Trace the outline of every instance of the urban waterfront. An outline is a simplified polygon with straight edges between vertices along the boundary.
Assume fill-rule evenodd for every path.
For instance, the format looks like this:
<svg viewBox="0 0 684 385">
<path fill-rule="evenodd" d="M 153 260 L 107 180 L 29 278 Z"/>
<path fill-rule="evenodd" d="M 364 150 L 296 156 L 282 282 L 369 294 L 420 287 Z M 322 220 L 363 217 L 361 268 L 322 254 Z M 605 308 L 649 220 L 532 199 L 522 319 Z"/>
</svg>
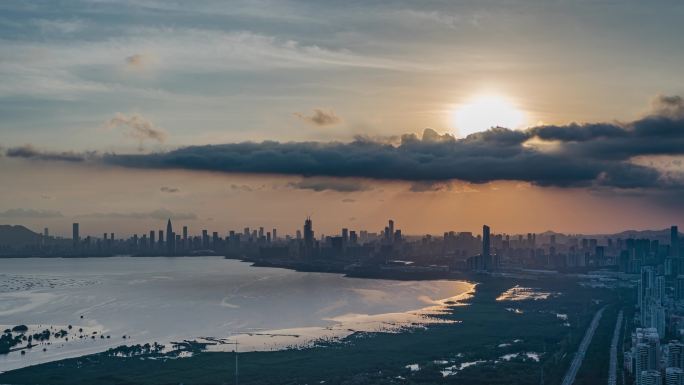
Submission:
<svg viewBox="0 0 684 385">
<path fill-rule="evenodd" d="M 675 0 L 629 1 L 448 0 L 354 1 L 298 0 L 0 0 L 0 385 L 684 385 L 684 192 L 684 2 Z"/>
<path fill-rule="evenodd" d="M 39 259 L 33 258 L 3 259 L 0 277 L 0 323 L 3 329 L 21 324 L 31 326 L 30 335 L 51 328 L 53 333 L 62 329 L 70 331 L 71 340 L 53 339 L 38 344 L 22 356 L 19 350 L 0 356 L 0 372 L 52 360 L 99 352 L 121 345 L 180 342 L 204 337 L 217 338 L 238 338 L 242 351 L 280 349 L 292 346 L 304 346 L 316 340 L 335 340 L 357 331 L 398 330 L 416 324 L 429 324 L 430 320 L 420 315 L 420 309 L 434 306 L 472 290 L 472 285 L 461 281 L 397 281 L 347 278 L 337 274 L 303 273 L 283 269 L 250 267 L 247 263 L 215 257 L 136 258 L 126 257 L 104 258 Z M 88 333 L 74 333 L 83 327 Z"/>
</svg>

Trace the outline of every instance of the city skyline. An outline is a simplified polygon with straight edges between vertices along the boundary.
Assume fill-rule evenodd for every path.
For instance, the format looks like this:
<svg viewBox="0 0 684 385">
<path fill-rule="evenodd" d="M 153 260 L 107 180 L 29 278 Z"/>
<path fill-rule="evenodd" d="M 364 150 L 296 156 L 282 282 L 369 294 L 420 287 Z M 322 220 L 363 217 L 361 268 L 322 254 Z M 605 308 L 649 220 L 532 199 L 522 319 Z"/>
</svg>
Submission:
<svg viewBox="0 0 684 385">
<path fill-rule="evenodd" d="M 117 234 L 122 237 L 127 238 L 137 235 L 142 236 L 168 227 L 168 222 L 176 222 L 181 223 L 183 234 L 188 235 L 200 235 L 209 229 L 224 236 L 232 232 L 239 232 L 248 229 L 254 230 L 261 229 L 268 229 L 269 234 L 276 230 L 283 237 L 290 237 L 295 238 L 298 234 L 302 235 L 302 226 L 297 226 L 294 222 L 284 229 L 271 225 L 260 223 L 256 225 L 238 225 L 234 227 L 217 228 L 210 222 L 206 225 L 197 224 L 195 220 L 168 218 L 164 220 L 151 219 L 150 223 L 157 223 L 157 227 L 152 226 L 148 228 L 141 227 L 140 231 L 111 232 L 112 228 L 107 228 L 105 223 L 98 225 L 95 229 L 81 226 L 83 222 L 68 222 L 66 217 L 54 218 L 52 223 L 59 222 L 58 228 L 68 228 L 68 231 L 59 232 L 47 225 L 40 228 L 26 227 L 37 233 L 64 239 L 72 239 L 74 234 L 97 238 L 104 234 Z M 549 228 L 542 231 L 502 230 L 497 231 L 498 234 L 517 235 L 550 233 L 551 234 L 562 234 L 570 236 L 609 236 L 622 233 L 637 232 L 660 231 L 679 226 L 671 224 L 663 227 L 622 228 L 618 227 L 616 231 L 581 232 L 563 231 Z M 318 233 L 330 236 L 341 235 L 343 230 L 367 231 L 374 234 L 382 233 L 383 223 L 369 227 L 356 224 L 353 221 L 347 224 L 338 224 L 322 231 L 319 226 Z M 478 229 L 447 227 L 429 232 L 404 232 L 404 236 L 418 237 L 429 235 L 440 235 L 447 232 L 483 234 L 482 225 Z M 170 214 L 165 211 L 158 211 L 157 215 Z M 22 224 L 8 223 L 4 225 L 23 226 Z M 195 225 L 188 225 L 191 221 Z M 307 220 L 313 217 L 307 216 Z M 393 223 L 394 219 L 388 219 Z M 489 225 L 484 225 L 489 229 Z"/>
<path fill-rule="evenodd" d="M 206 235 L 210 230 L 202 227 L 199 231 L 193 232 L 186 225 L 182 225 L 182 233 L 173 232 L 173 224 L 171 218 L 167 218 L 165 229 L 149 230 L 149 239 L 155 240 L 155 236 L 163 242 L 169 242 L 169 233 L 186 238 L 194 236 Z M 46 237 L 50 237 L 62 239 L 82 240 L 86 237 L 97 239 L 113 239 L 114 233 L 85 234 L 80 231 L 80 222 L 73 222 L 71 236 L 67 237 L 55 233 L 45 226 L 41 232 L 36 232 Z M 385 232 L 389 234 L 395 234 L 394 225 L 394 220 L 388 219 L 389 225 L 378 231 L 369 231 L 365 228 L 357 228 L 341 227 L 336 231 L 328 233 L 319 233 L 321 240 L 328 236 L 340 236 L 347 237 L 350 232 L 365 232 L 377 236 L 382 236 Z M 270 240 L 273 233 L 273 240 L 279 239 L 277 235 L 277 228 L 267 228 L 263 226 L 253 227 L 246 226 L 241 229 L 230 229 L 223 232 L 211 231 L 222 236 L 235 233 L 248 235 L 257 234 L 259 238 L 268 236 Z M 290 233 L 280 233 L 284 238 L 301 239 L 306 239 L 308 233 L 312 239 L 317 239 L 313 227 L 313 221 L 310 216 L 306 216 L 303 227 Z M 471 233 L 487 239 L 492 232 L 488 225 L 483 225 L 481 232 L 445 230 L 444 233 Z M 574 236 L 588 235 L 607 236 L 615 234 L 588 234 L 571 233 L 563 235 Z M 122 239 L 138 236 L 138 233 L 122 234 L 117 234 Z M 399 235 L 415 237 L 430 236 L 437 234 L 403 234 Z M 521 232 L 517 233 L 509 233 L 503 232 L 502 235 L 523 235 L 538 234 Z M 564 234 L 549 230 L 541 234 Z M 677 225 L 669 226 L 670 231 L 676 231 Z M 650 229 L 642 231 L 664 231 L 664 229 Z M 626 230 L 620 233 L 634 231 L 639 232 L 639 230 Z M 146 237 L 148 233 L 142 232 L 141 237 Z M 483 250 L 484 255 L 488 253 Z"/>
<path fill-rule="evenodd" d="M 340 227 L 337 231 L 326 233 L 314 231 L 313 221 L 311 217 L 307 216 L 302 227 L 290 233 L 278 232 L 277 227 L 269 228 L 262 226 L 252 228 L 248 226 L 237 230 L 230 229 L 223 232 L 205 228 L 193 233 L 186 225 L 182 225 L 182 232 L 173 231 L 171 217 L 166 220 L 166 229 L 151 230 L 147 233 L 120 234 L 104 232 L 97 235 L 82 235 L 80 223 L 76 222 L 72 223 L 71 238 L 53 234 L 47 226 L 42 232 L 33 233 L 40 238 L 33 240 L 37 246 L 53 240 L 63 241 L 71 239 L 74 250 L 85 241 L 106 242 L 133 242 L 133 247 L 138 247 L 138 241 L 149 243 L 143 247 L 153 247 L 158 244 L 161 252 L 165 250 L 170 255 L 175 254 L 178 245 L 184 248 L 189 246 L 188 242 L 199 241 L 202 248 L 211 243 L 233 240 L 240 242 L 240 238 L 259 244 L 296 241 L 301 242 L 306 254 L 311 253 L 314 242 L 328 242 L 332 239 L 338 238 L 345 244 L 349 242 L 362 244 L 366 242 L 380 241 L 389 243 L 407 241 L 439 239 L 446 241 L 452 237 L 467 236 L 481 242 L 482 263 L 486 266 L 493 263 L 491 259 L 498 251 L 492 247 L 492 237 L 499 242 L 506 241 L 535 244 L 537 235 L 552 246 L 557 242 L 558 236 L 577 241 L 581 238 L 585 248 L 591 243 L 591 247 L 603 245 L 612 246 L 614 240 L 620 243 L 625 240 L 645 240 L 651 237 L 669 239 L 669 256 L 678 256 L 680 248 L 678 225 L 672 225 L 665 229 L 627 230 L 610 234 L 596 234 L 564 233 L 552 231 L 520 233 L 493 232 L 489 225 L 482 225 L 480 232 L 446 230 L 441 234 L 408 234 L 395 227 L 394 219 L 388 219 L 385 227 L 377 232 L 363 228 Z M 22 228 L 22 226 L 3 225 L 7 228 Z"/>
<path fill-rule="evenodd" d="M 283 384 L 684 385 L 684 87 L 684 0 L 193 0 L 0 0 L 0 325 L 0 383 L 35 385 Z"/>
</svg>

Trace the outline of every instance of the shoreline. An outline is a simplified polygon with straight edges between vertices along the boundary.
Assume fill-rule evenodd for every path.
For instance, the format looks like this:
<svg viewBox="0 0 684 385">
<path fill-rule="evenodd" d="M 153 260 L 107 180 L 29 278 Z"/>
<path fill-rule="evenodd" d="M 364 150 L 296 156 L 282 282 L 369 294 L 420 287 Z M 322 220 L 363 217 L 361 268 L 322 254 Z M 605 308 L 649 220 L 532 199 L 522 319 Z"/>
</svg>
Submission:
<svg viewBox="0 0 684 385">
<path fill-rule="evenodd" d="M 423 326 L 433 321 L 429 319 L 423 319 L 414 313 L 424 313 L 434 306 L 453 299 L 455 294 L 462 295 L 473 291 L 472 280 L 458 279 L 464 284 L 435 283 L 439 287 L 457 287 L 449 292 L 440 292 L 443 296 L 432 296 L 429 291 L 422 291 L 425 295 L 434 298 L 433 302 L 414 301 L 406 306 L 397 306 L 387 309 L 380 308 L 354 307 L 348 312 L 339 312 L 330 314 L 327 318 L 320 316 L 316 322 L 312 322 L 313 312 L 308 318 L 304 319 L 305 323 L 293 324 L 271 323 L 273 327 L 261 329 L 257 332 L 240 334 L 261 334 L 246 341 L 243 346 L 250 345 L 249 350 L 256 351 L 286 350 L 293 347 L 300 348 L 316 344 L 322 340 L 341 340 L 356 332 L 366 333 L 387 331 L 393 329 L 409 327 L 413 324 Z M 240 259 L 229 259 L 225 262 L 239 263 L 240 268 L 223 263 L 226 258 L 217 256 L 208 256 L 204 257 L 167 257 L 185 259 L 184 266 L 190 266 L 207 261 L 211 266 L 222 265 L 229 271 L 240 271 L 257 267 L 265 267 L 266 273 L 270 267 L 257 265 L 251 261 Z M 136 339 L 129 341 L 117 341 L 120 345 L 103 347 L 99 350 L 91 351 L 84 355 L 62 355 L 58 360 L 68 357 L 80 357 L 104 352 L 108 349 L 132 344 L 157 342 L 168 345 L 171 340 L 155 337 L 148 340 Z M 105 263 L 101 258 L 89 258 L 93 261 L 87 265 L 98 266 L 103 264 L 107 266 L 117 266 L 126 260 L 143 259 L 149 259 L 144 264 L 150 266 L 157 266 L 157 259 L 135 256 L 117 256 L 122 259 Z M 40 319 L 20 317 L 7 322 L 37 326 L 39 322 L 49 327 L 50 322 L 59 322 L 63 321 L 50 318 Z M 16 266 L 28 266 L 22 269 L 29 272 L 38 270 L 40 266 L 61 266 L 62 262 L 55 260 L 51 263 L 46 265 L 37 259 L 32 262 L 20 263 Z M 199 332 L 192 334 L 183 334 L 183 329 L 176 328 L 180 333 L 178 339 L 201 340 L 204 336 L 217 337 L 224 337 L 228 334 L 215 334 Z M 371 283 L 365 284 L 349 282 L 344 286 L 357 287 L 391 286 L 396 284 L 377 284 Z M 349 277 L 342 273 L 327 271 L 320 274 L 333 274 L 337 276 L 332 282 Z M 301 334 L 296 338 L 272 338 L 280 334 Z M 284 271 L 296 271 L 282 267 L 271 267 L 270 268 L 281 269 L 280 276 L 291 276 Z M 338 319 L 344 315 L 348 316 L 353 314 L 360 316 L 354 319 Z M 328 282 L 332 279 L 321 275 L 317 280 L 324 282 Z M 389 279 L 389 277 L 362 277 L 371 280 Z M 81 265 L 81 262 L 74 261 L 65 266 Z M 18 356 L 14 356 L 8 363 L 18 360 Z M 254 269 L 256 275 L 265 274 L 257 272 L 261 269 Z M 60 344 L 62 340 L 56 340 L 52 343 Z M 12 370 L 16 368 L 11 365 L 6 370 Z M 125 330 L 126 336 L 133 330 Z M 16 272 L 9 272 L 10 278 Z M 26 272 L 19 271 L 15 274 L 23 274 Z M 192 258 L 202 258 L 194 262 Z M 170 261 L 163 264 L 176 264 Z M 43 331 L 42 328 L 31 332 Z M 38 360 L 42 363 L 52 362 Z M 426 283 L 430 287 L 434 285 Z M 102 263 L 96 261 L 101 259 Z"/>
<path fill-rule="evenodd" d="M 20 255 L 16 256 L 0 255 L 0 259 L 75 259 L 108 258 L 189 258 L 214 257 L 250 263 L 254 267 L 261 267 L 280 268 L 300 272 L 325 273 L 339 274 L 351 278 L 383 279 L 405 281 L 454 280 L 470 280 L 478 276 L 487 276 L 488 274 L 463 271 L 445 271 L 425 272 L 405 271 L 407 272 L 377 269 L 347 270 L 345 261 L 333 261 L 333 263 L 316 263 L 322 261 L 306 262 L 280 259 L 272 260 L 267 260 L 259 258 L 237 257 L 216 254 L 212 255 L 149 255 L 114 254 L 110 255 L 96 255 L 92 256 L 76 255 L 64 255 L 46 256 Z"/>
<path fill-rule="evenodd" d="M 180 255 L 136 254 L 113 254 L 109 255 L 60 255 L 46 256 L 24 255 L 0 255 L 0 259 L 79 259 L 122 258 L 191 258 L 214 257 L 249 263 L 254 267 L 261 267 L 280 268 L 299 272 L 328 273 L 337 274 L 352 278 L 382 279 L 403 281 L 458 280 L 477 280 L 486 277 L 504 276 L 525 279 L 535 279 L 552 276 L 569 277 L 578 274 L 585 274 L 591 271 L 600 270 L 612 270 L 611 266 L 602 268 L 596 267 L 586 267 L 569 270 L 551 270 L 527 269 L 523 267 L 505 268 L 490 272 L 466 270 L 451 270 L 435 269 L 431 271 L 426 271 L 431 266 L 419 266 L 415 269 L 409 268 L 395 268 L 379 266 L 359 266 L 353 269 L 347 269 L 352 263 L 346 260 L 320 260 L 306 261 L 291 259 L 270 259 L 214 254 Z"/>
<path fill-rule="evenodd" d="M 597 290 L 578 287 L 577 280 L 569 277 L 556 280 L 532 281 L 503 277 L 483 277 L 473 296 L 465 301 L 465 306 L 447 306 L 447 311 L 435 317 L 458 323 L 436 324 L 397 333 L 375 332 L 358 332 L 333 342 L 327 341 L 307 347 L 296 347 L 282 350 L 240 353 L 240 369 L 241 383 L 274 384 L 283 382 L 312 383 L 322 380 L 349 379 L 362 375 L 371 378 L 361 382 L 372 383 L 397 377 L 422 376 L 433 373 L 440 378 L 457 375 L 464 383 L 469 383 L 494 367 L 506 378 L 519 378 L 522 383 L 536 383 L 541 364 L 549 380 L 562 377 L 569 362 L 565 359 L 579 344 L 580 333 L 590 321 L 596 299 L 601 298 L 601 306 L 615 303 L 615 293 L 608 290 Z M 49 382 L 55 384 L 86 384 L 104 378 L 105 384 L 133 383 L 155 385 L 173 382 L 191 384 L 219 383 L 232 375 L 232 367 L 225 363 L 233 360 L 234 352 L 202 352 L 180 359 L 151 354 L 119 357 L 104 352 L 0 373 L 0 382 L 22 384 Z M 554 291 L 573 294 L 556 296 L 543 300 L 525 300 L 501 301 L 497 299 L 501 293 L 515 285 L 524 285 L 544 291 Z M 555 316 L 554 311 L 567 314 L 570 327 Z M 538 360 L 532 359 L 519 352 L 538 352 Z M 520 313 L 507 310 L 511 306 L 521 309 Z M 468 365 L 468 369 L 450 369 L 464 364 Z M 408 365 L 416 365 L 420 370 L 407 369 Z M 502 356 L 518 358 L 501 360 Z M 347 365 L 335 365 L 342 360 Z"/>
</svg>

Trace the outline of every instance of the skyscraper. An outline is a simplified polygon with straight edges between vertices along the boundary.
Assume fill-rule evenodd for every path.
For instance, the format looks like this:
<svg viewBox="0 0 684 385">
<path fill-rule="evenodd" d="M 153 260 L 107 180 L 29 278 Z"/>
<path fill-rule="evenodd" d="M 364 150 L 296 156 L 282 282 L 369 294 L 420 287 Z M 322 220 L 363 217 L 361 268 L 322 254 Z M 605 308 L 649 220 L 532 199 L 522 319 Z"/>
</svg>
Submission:
<svg viewBox="0 0 684 385">
<path fill-rule="evenodd" d="M 166 233 L 167 249 L 167 253 L 170 255 L 174 254 L 175 236 L 173 233 L 172 225 L 170 219 L 170 217 L 167 222 Z"/>
<path fill-rule="evenodd" d="M 482 256 L 485 270 L 492 270 L 492 260 L 490 250 L 490 227 L 486 225 L 483 225 L 482 248 Z"/>
<path fill-rule="evenodd" d="M 667 367 L 665 377 L 665 385 L 680 385 L 684 384 L 684 372 L 681 368 L 675 367 Z"/>
<path fill-rule="evenodd" d="M 390 219 L 388 223 L 388 238 L 389 242 L 391 242 L 393 241 L 394 233 L 394 221 Z"/>
<path fill-rule="evenodd" d="M 684 344 L 678 341 L 672 341 L 668 343 L 667 356 L 667 367 L 673 367 L 677 368 L 684 369 Z"/>
<path fill-rule="evenodd" d="M 72 228 L 72 236 L 73 246 L 75 249 L 78 245 L 80 240 L 79 229 L 79 223 L 73 223 Z"/>
<path fill-rule="evenodd" d="M 660 372 L 657 370 L 650 370 L 646 371 L 642 371 L 639 377 L 640 381 L 639 380 L 639 385 L 662 385 L 662 378 Z"/>
<path fill-rule="evenodd" d="M 679 248 L 678 231 L 678 227 L 676 226 L 671 226 L 670 233 L 670 256 L 675 257 L 679 257 Z"/>
<path fill-rule="evenodd" d="M 634 351 L 635 353 L 635 360 L 634 375 L 636 380 L 636 384 L 639 385 L 641 382 L 641 372 L 648 370 L 649 366 L 649 348 L 647 344 L 641 342 L 636 344 Z"/>
<path fill-rule="evenodd" d="M 679 301 L 680 300 L 684 300 L 684 274 L 678 274 L 676 278 L 674 284 L 675 282 L 675 286 L 674 299 Z"/>
<path fill-rule="evenodd" d="M 303 233 L 304 237 L 304 257 L 310 257 L 313 255 L 314 233 L 312 226 L 312 220 L 308 216 L 305 221 Z"/>
</svg>

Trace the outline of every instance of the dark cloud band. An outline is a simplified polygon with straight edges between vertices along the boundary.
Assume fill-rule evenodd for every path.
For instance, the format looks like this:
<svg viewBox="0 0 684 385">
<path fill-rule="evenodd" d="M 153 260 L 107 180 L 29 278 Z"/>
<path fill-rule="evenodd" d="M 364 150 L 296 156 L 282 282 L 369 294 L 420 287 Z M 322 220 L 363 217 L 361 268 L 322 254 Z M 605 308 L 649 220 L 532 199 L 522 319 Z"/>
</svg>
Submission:
<svg viewBox="0 0 684 385">
<path fill-rule="evenodd" d="M 5 155 L 8 157 L 40 160 L 47 161 L 81 162 L 84 162 L 90 153 L 60 152 L 50 152 L 38 150 L 31 145 L 26 145 L 24 146 L 8 148 Z"/>
<path fill-rule="evenodd" d="M 296 175 L 311 177 L 350 177 L 432 183 L 453 180 L 481 183 L 500 180 L 524 181 L 543 186 L 577 187 L 588 186 L 627 188 L 682 188 L 675 179 L 662 177 L 658 169 L 630 161 L 635 157 L 654 155 L 684 155 L 684 103 L 678 97 L 662 97 L 657 100 L 652 114 L 634 122 L 534 127 L 523 131 L 495 128 L 459 139 L 427 129 L 421 138 L 413 134 L 403 136 L 398 146 L 360 137 L 350 143 L 291 142 L 284 143 L 271 141 L 185 147 L 162 153 L 118 155 L 106 154 L 98 158 L 101 162 L 125 167 L 161 169 L 182 169 L 237 173 Z M 55 158 L 55 154 L 39 154 L 34 149 L 29 158 Z M 326 189 L 330 187 L 311 183 L 303 188 Z M 24 156 L 10 148 L 7 156 Z M 547 147 L 534 145 L 534 141 L 554 144 Z"/>
</svg>

